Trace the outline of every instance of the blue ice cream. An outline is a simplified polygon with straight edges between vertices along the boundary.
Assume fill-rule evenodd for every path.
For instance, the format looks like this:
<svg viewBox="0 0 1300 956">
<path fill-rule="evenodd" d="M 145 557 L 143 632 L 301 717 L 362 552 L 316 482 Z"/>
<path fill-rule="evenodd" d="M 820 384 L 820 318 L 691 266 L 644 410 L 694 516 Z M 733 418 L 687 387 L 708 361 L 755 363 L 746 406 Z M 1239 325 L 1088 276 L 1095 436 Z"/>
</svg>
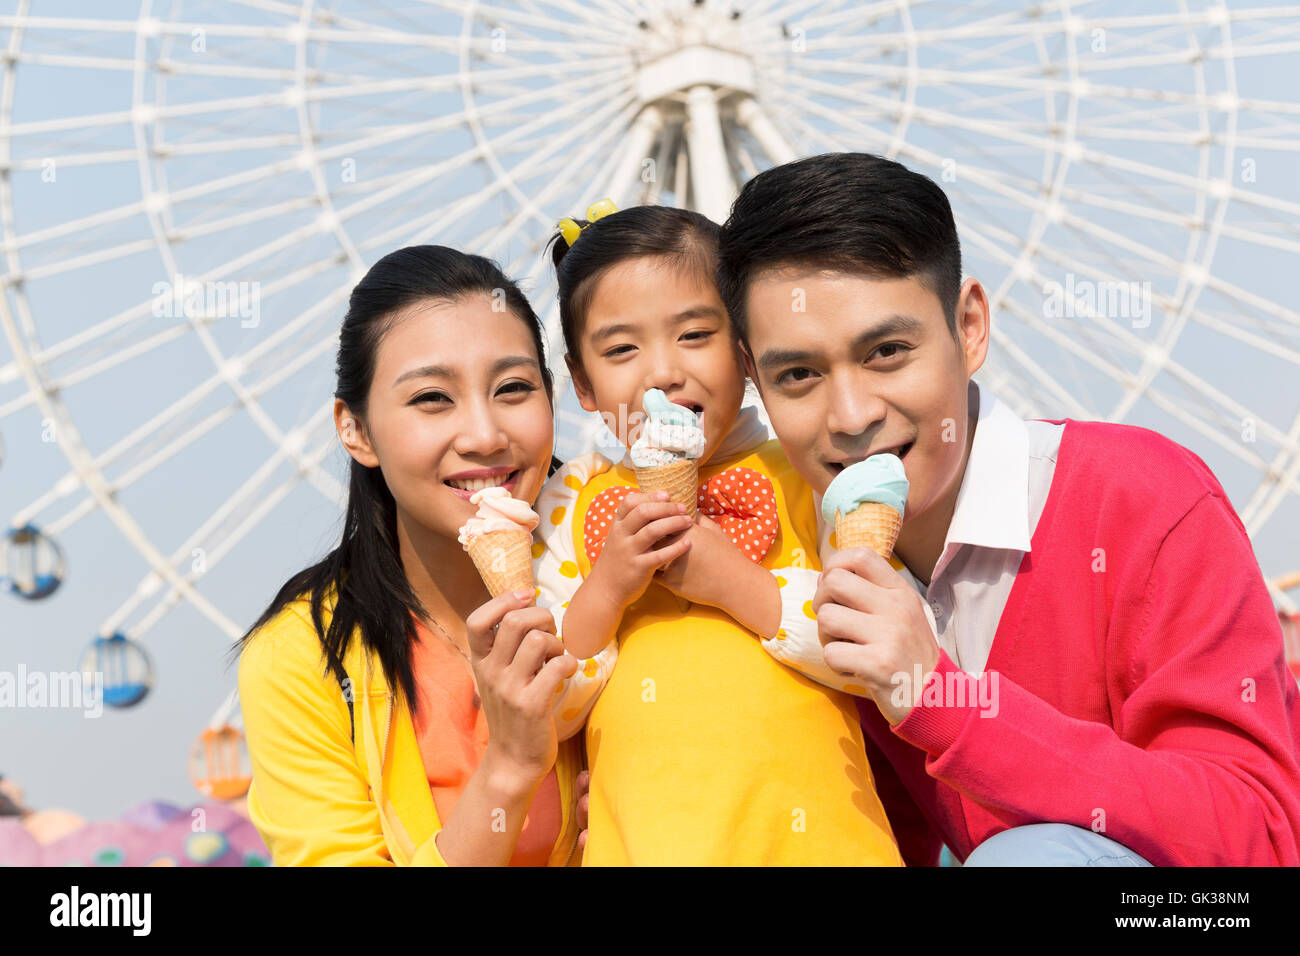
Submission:
<svg viewBox="0 0 1300 956">
<path fill-rule="evenodd" d="M 697 459 L 703 454 L 705 437 L 696 414 L 690 409 L 670 401 L 662 390 L 653 388 L 646 391 L 642 403 L 646 420 L 640 435 L 629 450 L 629 456 L 634 466 L 640 468 L 652 468 L 664 466 L 685 459 Z"/>
<path fill-rule="evenodd" d="M 901 459 L 892 453 L 875 455 L 847 467 L 834 478 L 823 496 L 821 507 L 823 518 L 828 525 L 834 525 L 836 512 L 848 515 L 864 502 L 879 502 L 889 505 L 901 515 L 905 514 L 905 506 L 909 485 Z"/>
</svg>

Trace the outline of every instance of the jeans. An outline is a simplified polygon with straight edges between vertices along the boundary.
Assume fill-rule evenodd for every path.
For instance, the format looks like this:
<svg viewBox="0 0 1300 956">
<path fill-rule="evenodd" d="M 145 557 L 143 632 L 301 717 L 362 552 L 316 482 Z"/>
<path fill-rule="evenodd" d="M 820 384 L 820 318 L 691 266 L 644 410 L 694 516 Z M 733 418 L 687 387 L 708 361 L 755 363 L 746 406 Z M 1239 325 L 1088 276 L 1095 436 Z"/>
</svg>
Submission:
<svg viewBox="0 0 1300 956">
<path fill-rule="evenodd" d="M 1090 829 L 1059 823 L 1039 823 L 1010 828 L 991 837 L 975 848 L 966 859 L 964 866 L 1052 866 L 1141 867 L 1153 865 L 1128 848 Z"/>
</svg>

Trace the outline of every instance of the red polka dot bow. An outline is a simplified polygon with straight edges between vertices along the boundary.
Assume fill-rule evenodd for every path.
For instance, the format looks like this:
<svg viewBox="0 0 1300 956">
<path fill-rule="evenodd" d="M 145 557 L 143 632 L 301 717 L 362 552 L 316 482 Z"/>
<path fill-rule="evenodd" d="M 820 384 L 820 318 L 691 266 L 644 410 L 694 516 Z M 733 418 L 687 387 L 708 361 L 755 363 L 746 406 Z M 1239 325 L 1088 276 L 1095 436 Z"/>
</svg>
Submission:
<svg viewBox="0 0 1300 956">
<path fill-rule="evenodd" d="M 771 481 L 757 469 L 737 467 L 724 470 L 699 486 L 698 511 L 717 523 L 723 531 L 744 554 L 756 563 L 761 562 L 776 539 L 779 527 L 775 497 Z M 620 503 L 625 496 L 636 489 L 630 486 L 620 485 L 607 488 L 592 501 L 584 522 L 584 548 L 589 559 L 593 564 L 600 555 Z"/>
</svg>

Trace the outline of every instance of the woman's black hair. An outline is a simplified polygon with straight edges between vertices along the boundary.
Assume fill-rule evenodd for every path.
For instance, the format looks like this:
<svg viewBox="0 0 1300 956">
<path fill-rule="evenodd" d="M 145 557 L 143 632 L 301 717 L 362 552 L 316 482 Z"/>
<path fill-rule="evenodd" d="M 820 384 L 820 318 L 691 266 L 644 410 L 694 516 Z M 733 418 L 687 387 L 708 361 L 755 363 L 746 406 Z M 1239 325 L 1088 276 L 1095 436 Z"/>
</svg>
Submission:
<svg viewBox="0 0 1300 956">
<path fill-rule="evenodd" d="M 751 281 L 762 269 L 789 265 L 831 269 L 881 278 L 919 277 L 938 297 L 946 316 L 950 334 L 956 339 L 956 308 L 961 286 L 961 255 L 957 231 L 948 198 L 934 181 L 891 160 L 870 153 L 850 152 L 813 156 L 766 170 L 749 181 L 742 189 L 721 232 L 717 274 L 718 289 L 738 336 L 747 342 L 746 298 Z"/>
<path fill-rule="evenodd" d="M 629 259 L 646 256 L 666 257 L 671 264 L 712 284 L 717 264 L 719 226 L 707 217 L 689 210 L 653 205 L 640 205 L 621 210 L 589 223 L 583 219 L 574 219 L 583 229 L 572 246 L 558 233 L 552 237 L 552 258 L 556 269 L 561 326 L 566 349 L 573 361 L 582 367 L 578 346 L 585 316 L 599 279 L 610 267 Z"/>
<path fill-rule="evenodd" d="M 367 467 L 350 458 L 349 492 L 341 543 L 320 562 L 292 576 L 253 625 L 234 646 L 230 656 L 235 659 L 260 628 L 301 595 L 309 591 L 312 620 L 321 639 L 327 666 L 340 683 L 346 678 L 343 662 L 353 630 L 359 626 L 362 645 L 379 656 L 388 684 L 400 689 L 413 708 L 418 707 L 410 648 L 416 634 L 413 613 L 423 619 L 427 612 L 408 581 L 399 556 L 395 501 L 379 467 Z M 530 329 L 547 394 L 553 401 L 551 372 L 547 366 L 540 321 L 522 291 L 489 259 L 440 246 L 427 245 L 402 248 L 379 259 L 353 289 L 339 336 L 336 396 L 359 418 L 364 419 L 381 341 L 399 311 L 426 299 L 456 301 L 482 293 L 503 304 Z M 323 626 L 322 610 L 326 593 L 333 586 L 337 596 L 328 631 Z M 561 465 L 553 456 L 548 474 Z"/>
</svg>

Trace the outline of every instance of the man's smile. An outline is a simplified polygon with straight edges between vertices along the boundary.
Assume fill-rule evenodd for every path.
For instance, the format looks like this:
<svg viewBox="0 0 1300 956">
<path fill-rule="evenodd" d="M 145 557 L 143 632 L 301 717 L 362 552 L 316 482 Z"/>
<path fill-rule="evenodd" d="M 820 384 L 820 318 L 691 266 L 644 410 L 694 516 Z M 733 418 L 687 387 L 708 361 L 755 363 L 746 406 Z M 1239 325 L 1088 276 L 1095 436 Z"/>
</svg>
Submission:
<svg viewBox="0 0 1300 956">
<path fill-rule="evenodd" d="M 832 472 L 838 473 L 848 466 L 878 454 L 891 453 L 896 455 L 903 461 L 914 445 L 914 441 L 910 441 L 901 445 L 895 445 L 882 448 L 862 456 L 848 456 L 841 459 L 827 460 L 826 464 Z"/>
</svg>

